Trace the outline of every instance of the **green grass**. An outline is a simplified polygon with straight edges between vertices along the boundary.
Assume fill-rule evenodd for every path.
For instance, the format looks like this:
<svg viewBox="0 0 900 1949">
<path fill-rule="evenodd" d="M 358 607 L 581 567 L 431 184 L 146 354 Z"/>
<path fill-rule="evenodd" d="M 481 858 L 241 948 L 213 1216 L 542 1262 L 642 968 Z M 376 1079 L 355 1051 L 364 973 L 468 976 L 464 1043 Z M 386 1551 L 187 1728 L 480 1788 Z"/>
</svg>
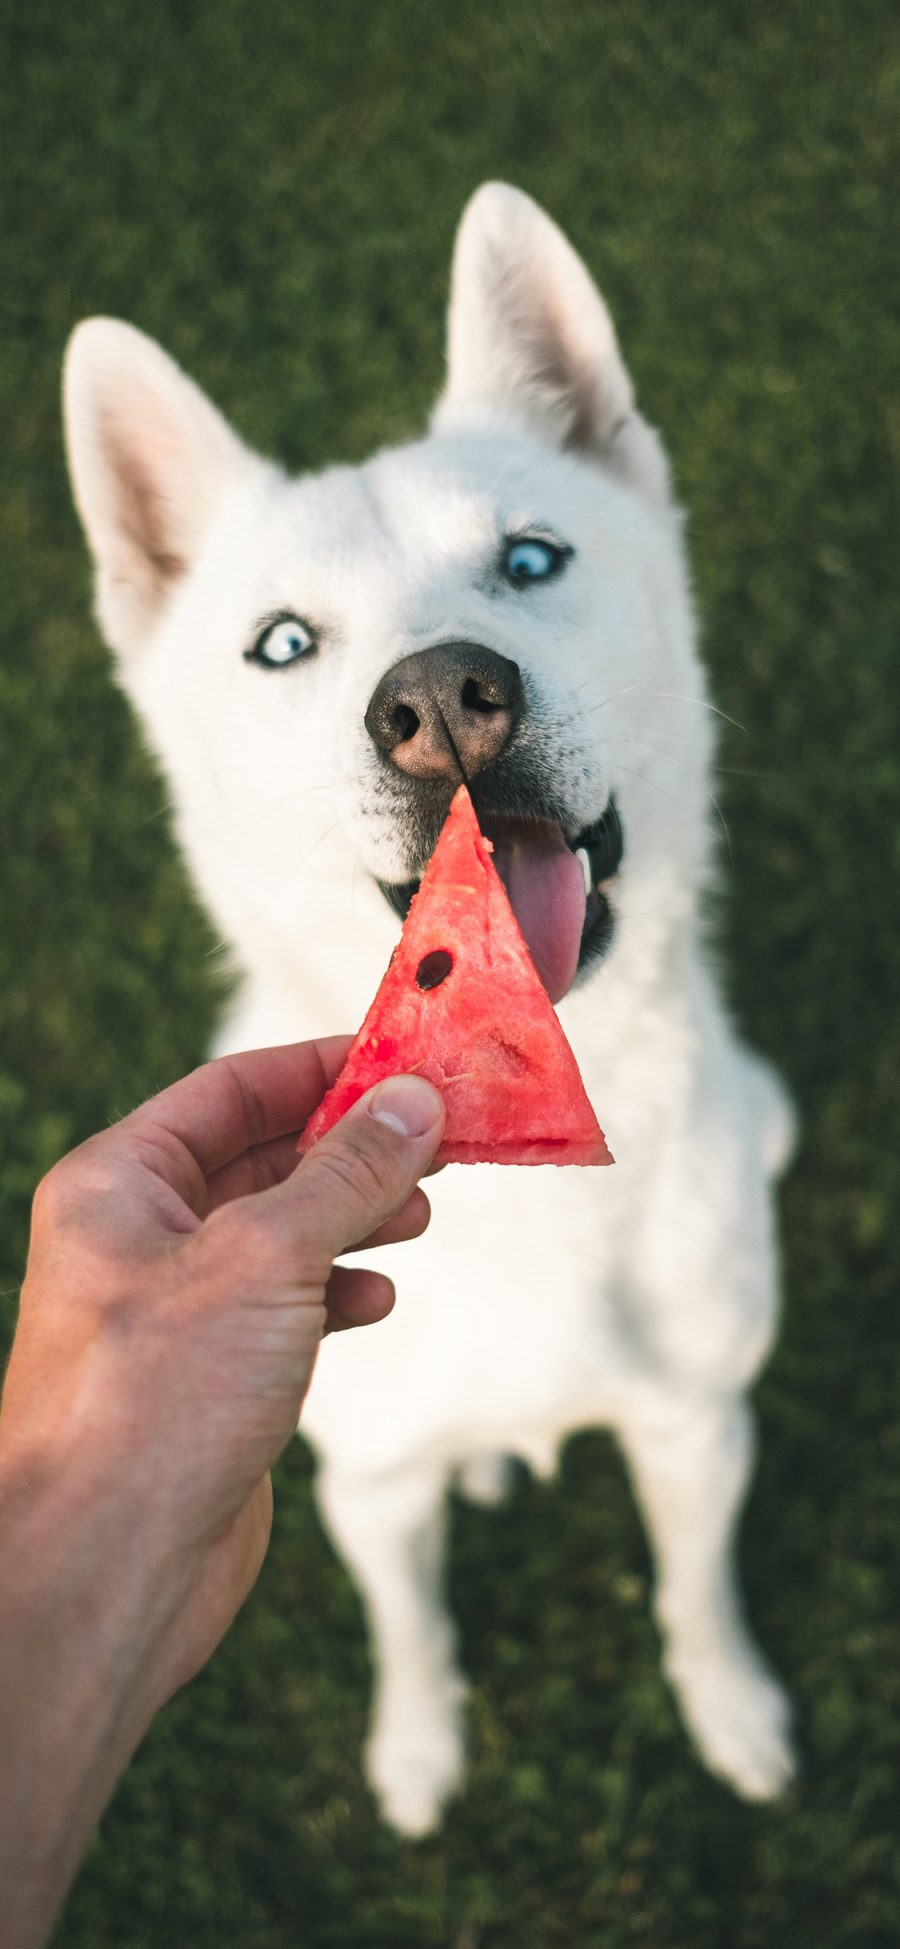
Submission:
<svg viewBox="0 0 900 1949">
<path fill-rule="evenodd" d="M 58 369 L 67 332 L 85 312 L 120 312 L 164 340 L 255 442 L 301 467 L 350 456 L 416 428 L 439 382 L 448 251 L 462 201 L 485 175 L 505 175 L 545 201 L 589 259 L 610 299 L 646 410 L 664 428 L 688 518 L 704 639 L 726 725 L 719 796 L 734 855 L 724 948 L 738 1018 L 785 1069 L 804 1108 L 805 1146 L 783 1196 L 787 1317 L 760 1395 L 763 1455 L 741 1545 L 754 1620 L 798 1702 L 805 1774 L 783 1806 L 752 1811 L 711 1782 L 691 1757 L 659 1675 L 644 1543 L 614 1449 L 600 1434 L 577 1439 L 554 1487 L 523 1484 L 502 1513 L 456 1512 L 451 1579 L 473 1691 L 471 1789 L 434 1842 L 405 1847 L 378 1825 L 358 1772 L 368 1670 L 357 1599 L 317 1528 L 300 1444 L 278 1470 L 276 1539 L 258 1590 L 208 1672 L 160 1718 L 119 1790 L 58 1932 L 58 1949 L 601 1949 L 895 1949 L 900 1939 L 900 1375 L 898 1369 L 900 730 L 898 704 L 898 41 L 890 2 L 783 6 L 616 0 L 607 4 L 304 0 L 252 8 L 243 0 L 150 0 L 142 7 L 1 4 L 8 49 L 0 64 L 2 537 L 0 711 L 0 1200 L 4 1332 L 11 1331 L 32 1183 L 60 1150 L 180 1072 L 203 1052 L 217 1006 L 215 959 L 166 829 L 162 790 L 118 696 L 90 618 L 86 558 L 69 501 L 58 429 Z"/>
</svg>

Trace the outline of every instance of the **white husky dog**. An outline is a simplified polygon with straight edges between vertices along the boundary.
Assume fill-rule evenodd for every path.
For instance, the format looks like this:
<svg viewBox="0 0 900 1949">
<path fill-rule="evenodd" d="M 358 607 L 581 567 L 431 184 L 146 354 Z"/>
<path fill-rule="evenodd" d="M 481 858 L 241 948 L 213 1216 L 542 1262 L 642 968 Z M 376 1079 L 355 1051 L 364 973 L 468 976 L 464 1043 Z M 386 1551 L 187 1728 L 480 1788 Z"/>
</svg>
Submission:
<svg viewBox="0 0 900 1949">
<path fill-rule="evenodd" d="M 302 1423 L 320 1458 L 318 1492 L 325 1523 L 364 1592 L 375 1645 L 376 1693 L 367 1769 L 385 1815 L 409 1835 L 427 1832 L 462 1776 L 462 1686 L 441 1593 L 445 1489 L 451 1477 L 485 1499 L 500 1492 L 509 1454 L 546 1473 L 570 1431 L 602 1423 L 619 1436 L 653 1545 L 665 1668 L 707 1765 L 751 1799 L 775 1794 L 792 1772 L 785 1700 L 749 1637 L 734 1579 L 733 1541 L 754 1447 L 746 1391 L 770 1347 L 777 1304 L 770 1182 L 790 1152 L 791 1112 L 775 1076 L 735 1040 L 717 993 L 700 912 L 710 881 L 711 716 L 696 653 L 682 537 L 659 439 L 638 413 L 608 313 L 584 266 L 554 224 L 521 192 L 488 183 L 470 201 L 455 244 L 446 384 L 425 439 L 298 481 L 246 449 L 209 402 L 156 345 L 123 322 L 91 319 L 75 331 L 66 367 L 66 423 L 75 495 L 96 563 L 98 619 L 172 789 L 178 833 L 199 889 L 244 978 L 218 1043 L 221 1052 L 356 1028 L 372 998 L 463 766 L 523 929 L 558 1010 L 617 1162 L 612 1170 L 452 1168 L 435 1181 L 430 1233 L 389 1253 L 402 1301 L 386 1325 L 327 1343 Z"/>
</svg>

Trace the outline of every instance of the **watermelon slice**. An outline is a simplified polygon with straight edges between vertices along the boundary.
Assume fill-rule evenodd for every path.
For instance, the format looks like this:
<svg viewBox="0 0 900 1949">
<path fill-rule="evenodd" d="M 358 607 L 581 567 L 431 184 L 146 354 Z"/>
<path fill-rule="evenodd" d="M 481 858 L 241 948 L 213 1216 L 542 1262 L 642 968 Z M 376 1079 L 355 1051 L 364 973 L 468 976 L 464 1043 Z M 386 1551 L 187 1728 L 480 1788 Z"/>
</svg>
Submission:
<svg viewBox="0 0 900 1949">
<path fill-rule="evenodd" d="M 305 1154 L 373 1084 L 392 1074 L 420 1072 L 443 1093 L 447 1127 L 436 1162 L 605 1165 L 613 1161 L 584 1089 L 575 1059 L 534 965 L 493 861 L 491 842 L 481 833 L 468 790 L 460 785 L 384 978 L 337 1080 L 310 1118 L 297 1147 Z"/>
</svg>

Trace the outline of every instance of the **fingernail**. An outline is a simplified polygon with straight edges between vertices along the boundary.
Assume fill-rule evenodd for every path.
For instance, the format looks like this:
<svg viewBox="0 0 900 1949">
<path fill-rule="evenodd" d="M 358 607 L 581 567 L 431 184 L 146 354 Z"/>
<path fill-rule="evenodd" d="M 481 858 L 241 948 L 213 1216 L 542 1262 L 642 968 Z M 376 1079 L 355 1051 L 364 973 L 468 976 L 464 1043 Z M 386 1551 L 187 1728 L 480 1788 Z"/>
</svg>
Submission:
<svg viewBox="0 0 900 1949">
<path fill-rule="evenodd" d="M 373 1118 L 403 1136 L 412 1137 L 423 1135 L 431 1129 L 437 1121 L 441 1111 L 441 1100 L 437 1091 L 422 1078 L 407 1075 L 389 1078 L 375 1088 L 369 1100 L 368 1111 Z"/>
</svg>

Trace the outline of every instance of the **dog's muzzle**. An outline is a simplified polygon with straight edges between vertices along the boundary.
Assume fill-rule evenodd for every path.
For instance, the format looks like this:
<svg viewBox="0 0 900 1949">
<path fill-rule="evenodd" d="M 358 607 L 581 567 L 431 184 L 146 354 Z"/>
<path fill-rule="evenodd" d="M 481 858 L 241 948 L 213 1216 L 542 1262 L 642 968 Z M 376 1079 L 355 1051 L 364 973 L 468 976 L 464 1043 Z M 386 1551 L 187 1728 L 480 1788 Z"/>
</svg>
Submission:
<svg viewBox="0 0 900 1949">
<path fill-rule="evenodd" d="M 551 809 L 540 781 L 527 776 L 535 763 L 526 759 L 516 732 L 526 727 L 527 703 L 518 664 L 481 644 L 457 641 L 433 646 L 400 659 L 378 682 L 365 714 L 366 731 L 415 819 L 428 806 L 431 817 L 461 780 L 470 788 L 482 829 L 493 845 L 495 863 L 539 973 L 554 1003 L 562 998 L 576 980 L 608 947 L 614 925 L 606 890 L 622 858 L 622 829 L 612 798 L 598 821 L 574 834 L 568 834 L 555 807 Z M 418 876 L 399 885 L 378 881 L 390 905 L 404 919 L 420 882 Z M 434 837 L 422 852 L 423 864 L 435 844 Z"/>
</svg>

